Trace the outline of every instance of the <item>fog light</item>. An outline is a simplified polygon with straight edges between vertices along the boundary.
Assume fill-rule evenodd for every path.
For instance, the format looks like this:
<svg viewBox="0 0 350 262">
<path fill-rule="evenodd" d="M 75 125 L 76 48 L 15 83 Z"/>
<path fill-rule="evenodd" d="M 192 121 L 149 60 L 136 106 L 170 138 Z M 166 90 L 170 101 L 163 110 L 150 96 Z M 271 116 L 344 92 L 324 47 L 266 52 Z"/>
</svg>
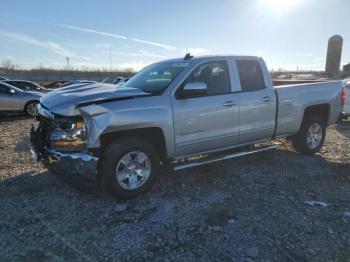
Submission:
<svg viewBox="0 0 350 262">
<path fill-rule="evenodd" d="M 79 149 L 83 149 L 84 148 L 85 142 L 80 140 L 76 140 L 72 141 L 68 140 L 54 140 L 56 141 L 51 141 L 51 147 L 54 148 L 61 148 L 70 147 Z"/>
</svg>

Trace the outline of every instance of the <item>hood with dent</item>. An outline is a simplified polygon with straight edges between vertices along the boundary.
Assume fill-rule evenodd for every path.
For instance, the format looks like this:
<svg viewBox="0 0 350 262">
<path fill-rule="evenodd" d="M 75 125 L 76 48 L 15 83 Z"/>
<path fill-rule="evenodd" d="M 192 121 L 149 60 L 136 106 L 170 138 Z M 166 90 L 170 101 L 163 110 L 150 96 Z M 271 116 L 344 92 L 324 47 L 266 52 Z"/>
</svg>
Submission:
<svg viewBox="0 0 350 262">
<path fill-rule="evenodd" d="M 80 105 L 84 105 L 96 103 L 107 102 L 114 99 L 132 98 L 140 96 L 150 95 L 137 88 L 125 87 L 119 87 L 110 84 L 94 83 L 95 84 L 82 85 L 78 85 L 70 86 L 58 89 L 54 91 L 48 93 L 39 100 L 41 104 L 52 112 L 60 115 L 64 115 L 69 116 L 77 114 L 76 107 Z"/>
</svg>

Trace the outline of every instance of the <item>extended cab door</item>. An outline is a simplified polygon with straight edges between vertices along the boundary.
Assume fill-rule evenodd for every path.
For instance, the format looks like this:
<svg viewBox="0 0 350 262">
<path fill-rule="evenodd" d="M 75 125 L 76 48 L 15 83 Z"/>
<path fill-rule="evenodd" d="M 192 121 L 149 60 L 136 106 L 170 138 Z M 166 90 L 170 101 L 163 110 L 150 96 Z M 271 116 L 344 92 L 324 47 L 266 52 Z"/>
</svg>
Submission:
<svg viewBox="0 0 350 262">
<path fill-rule="evenodd" d="M 239 118 L 238 95 L 231 92 L 231 85 L 228 62 L 225 58 L 223 61 L 208 62 L 198 65 L 190 74 L 177 90 L 175 96 L 172 96 L 173 116 L 174 122 L 176 157 L 229 147 L 237 143 L 238 136 Z M 202 96 L 184 97 L 180 94 L 187 83 L 195 83 L 198 82 L 205 83 L 207 87 L 207 94 Z"/>
<path fill-rule="evenodd" d="M 255 59 L 244 59 L 240 60 L 235 60 L 241 86 L 241 92 L 239 92 L 239 117 L 240 115 L 239 144 L 241 144 L 256 141 L 272 137 L 275 129 L 276 105 L 276 94 L 270 83 L 269 85 L 264 77 L 263 71 L 269 78 L 268 72 L 263 62 Z"/>
</svg>

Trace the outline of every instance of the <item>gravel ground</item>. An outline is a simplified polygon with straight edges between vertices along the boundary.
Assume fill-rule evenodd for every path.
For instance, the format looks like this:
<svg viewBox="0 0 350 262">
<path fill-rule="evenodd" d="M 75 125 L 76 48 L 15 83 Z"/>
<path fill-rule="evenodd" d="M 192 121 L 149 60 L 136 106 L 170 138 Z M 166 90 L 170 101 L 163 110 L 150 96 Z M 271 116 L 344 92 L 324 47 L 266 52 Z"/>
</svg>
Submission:
<svg viewBox="0 0 350 262">
<path fill-rule="evenodd" d="M 123 202 L 100 190 L 78 191 L 49 174 L 41 164 L 31 164 L 28 144 L 28 132 L 33 120 L 18 117 L 0 120 L 0 261 L 113 261 L 120 260 L 141 261 L 145 260 L 166 261 L 187 261 L 191 260 L 214 261 L 350 261 L 350 122 L 346 122 L 337 127 L 329 129 L 325 145 L 321 153 L 313 156 L 302 156 L 293 151 L 285 140 L 278 141 L 278 150 L 249 156 L 163 176 L 150 193 L 131 201 Z M 321 201 L 319 205 L 309 205 L 305 201 Z"/>
</svg>

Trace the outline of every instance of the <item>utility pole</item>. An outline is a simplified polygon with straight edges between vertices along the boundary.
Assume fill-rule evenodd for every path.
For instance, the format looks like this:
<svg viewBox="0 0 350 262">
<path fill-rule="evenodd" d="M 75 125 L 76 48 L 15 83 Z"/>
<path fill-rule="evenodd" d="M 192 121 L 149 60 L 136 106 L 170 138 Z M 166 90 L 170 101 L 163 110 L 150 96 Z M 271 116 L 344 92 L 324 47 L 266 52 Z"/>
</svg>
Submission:
<svg viewBox="0 0 350 262">
<path fill-rule="evenodd" d="M 70 58 L 68 57 L 66 57 L 66 64 L 68 70 L 69 68 L 69 62 Z"/>
</svg>

